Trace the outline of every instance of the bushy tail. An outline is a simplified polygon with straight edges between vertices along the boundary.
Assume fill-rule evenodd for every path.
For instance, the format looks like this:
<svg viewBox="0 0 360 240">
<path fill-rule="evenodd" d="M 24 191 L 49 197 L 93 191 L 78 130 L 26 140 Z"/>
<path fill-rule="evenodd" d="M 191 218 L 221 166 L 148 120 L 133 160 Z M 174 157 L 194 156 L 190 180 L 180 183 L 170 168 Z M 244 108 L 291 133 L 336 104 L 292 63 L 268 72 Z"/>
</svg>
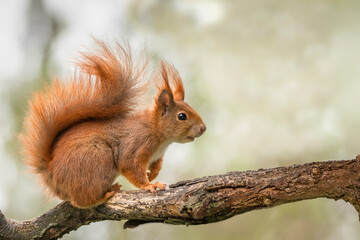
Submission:
<svg viewBox="0 0 360 240">
<path fill-rule="evenodd" d="M 75 73 L 73 78 L 66 82 L 54 81 L 51 87 L 47 86 L 43 92 L 34 94 L 33 98 L 30 102 L 29 110 L 24 121 L 24 132 L 21 138 L 23 145 L 23 153 L 26 159 L 26 163 L 32 167 L 35 173 L 40 173 L 47 168 L 48 163 L 51 159 L 51 149 L 55 139 L 58 134 L 79 122 L 89 119 L 102 119 L 117 116 L 126 115 L 132 112 L 138 102 L 137 97 L 141 95 L 147 88 L 147 81 L 144 80 L 147 63 L 147 61 L 140 64 L 133 62 L 129 46 L 115 43 L 111 46 L 100 41 L 95 40 L 97 44 L 96 50 L 92 53 L 82 53 L 82 57 L 77 64 L 80 70 Z"/>
</svg>

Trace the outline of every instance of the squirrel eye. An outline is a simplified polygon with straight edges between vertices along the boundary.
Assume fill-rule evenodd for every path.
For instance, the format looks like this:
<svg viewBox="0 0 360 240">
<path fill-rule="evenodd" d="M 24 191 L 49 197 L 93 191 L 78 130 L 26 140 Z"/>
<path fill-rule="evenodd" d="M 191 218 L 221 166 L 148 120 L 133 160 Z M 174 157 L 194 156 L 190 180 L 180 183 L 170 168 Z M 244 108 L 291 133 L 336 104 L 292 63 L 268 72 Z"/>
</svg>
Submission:
<svg viewBox="0 0 360 240">
<path fill-rule="evenodd" d="M 178 119 L 181 120 L 187 120 L 187 117 L 185 113 L 179 113 L 178 115 Z"/>
</svg>

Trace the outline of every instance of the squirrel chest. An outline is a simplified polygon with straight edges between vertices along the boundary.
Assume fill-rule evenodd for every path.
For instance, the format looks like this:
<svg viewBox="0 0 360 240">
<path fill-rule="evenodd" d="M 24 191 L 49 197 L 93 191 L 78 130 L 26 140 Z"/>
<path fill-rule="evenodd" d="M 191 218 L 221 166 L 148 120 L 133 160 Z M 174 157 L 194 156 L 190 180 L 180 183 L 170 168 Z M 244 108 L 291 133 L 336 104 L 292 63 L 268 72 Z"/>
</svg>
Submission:
<svg viewBox="0 0 360 240">
<path fill-rule="evenodd" d="M 167 143 L 164 143 L 160 144 L 158 148 L 157 148 L 151 156 L 149 161 L 149 165 L 150 165 L 154 162 L 161 158 L 165 153 L 167 149 L 170 144 L 170 143 L 165 142 Z"/>
</svg>

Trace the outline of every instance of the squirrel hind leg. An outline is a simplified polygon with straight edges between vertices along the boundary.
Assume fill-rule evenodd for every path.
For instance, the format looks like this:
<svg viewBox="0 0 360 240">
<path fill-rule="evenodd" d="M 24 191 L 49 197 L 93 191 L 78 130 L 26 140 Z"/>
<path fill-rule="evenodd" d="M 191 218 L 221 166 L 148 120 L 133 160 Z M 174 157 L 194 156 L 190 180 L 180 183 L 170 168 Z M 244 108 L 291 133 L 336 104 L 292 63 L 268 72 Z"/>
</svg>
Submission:
<svg viewBox="0 0 360 240">
<path fill-rule="evenodd" d="M 123 186 L 118 183 L 116 183 L 112 185 L 111 189 L 107 192 L 105 194 L 103 197 L 94 203 L 89 204 L 87 203 L 82 203 L 76 200 L 77 201 L 71 200 L 70 202 L 72 206 L 79 208 L 89 208 L 97 206 L 102 204 L 106 202 L 107 200 L 115 195 L 116 191 L 121 190 L 119 189 Z"/>
<path fill-rule="evenodd" d="M 74 206 L 80 208 L 87 208 L 99 205 L 103 203 L 115 193 L 111 193 L 120 187 L 113 184 L 118 174 L 114 164 L 112 149 L 100 139 L 85 136 L 79 137 L 80 134 L 73 134 L 68 137 L 67 142 L 75 142 L 71 145 L 63 144 L 58 144 L 54 151 L 54 156 L 52 162 L 52 167 L 51 171 L 53 174 L 52 184 L 50 186 L 54 192 L 59 192 L 59 197 L 70 202 Z M 76 142 L 77 139 L 86 140 L 86 144 Z"/>
<path fill-rule="evenodd" d="M 89 204 L 90 203 L 82 203 L 76 200 L 75 201 L 73 200 L 70 201 L 71 205 L 77 208 L 81 208 L 83 209 L 88 208 L 95 207 L 104 203 L 115 194 L 115 191 L 110 191 L 106 193 L 105 193 L 104 197 L 98 200 L 97 202 Z"/>
</svg>

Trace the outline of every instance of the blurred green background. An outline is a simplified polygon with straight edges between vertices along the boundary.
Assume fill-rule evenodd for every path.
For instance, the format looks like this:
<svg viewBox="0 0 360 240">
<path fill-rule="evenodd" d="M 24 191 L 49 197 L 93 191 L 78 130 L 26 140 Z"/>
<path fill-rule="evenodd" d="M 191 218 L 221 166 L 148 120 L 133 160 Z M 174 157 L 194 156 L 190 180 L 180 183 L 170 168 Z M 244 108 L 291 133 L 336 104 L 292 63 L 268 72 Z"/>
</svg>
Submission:
<svg viewBox="0 0 360 240">
<path fill-rule="evenodd" d="M 22 120 L 32 91 L 39 89 L 53 77 L 66 78 L 73 70 L 72 59 L 91 42 L 91 35 L 101 39 L 127 39 L 135 49 L 145 45 L 151 54 L 165 58 L 176 66 L 183 77 L 186 90 L 186 99 L 203 117 L 208 129 L 205 135 L 191 144 L 173 144 L 166 153 L 164 165 L 157 180 L 168 183 L 174 183 L 180 180 L 234 171 L 282 166 L 298 163 L 336 159 L 352 159 L 359 153 L 360 133 L 359 93 L 360 83 L 360 1 L 285 1 L 280 0 L 230 1 L 167 0 L 127 1 L 16 0 L 10 1 L 0 0 L 0 154 L 0 208 L 8 217 L 20 220 L 34 218 L 58 203 L 57 199 L 48 199 L 38 185 L 35 176 L 28 174 L 19 154 L 20 147 L 16 137 L 21 130 Z M 219 223 L 190 227 L 159 224 L 149 224 L 133 230 L 122 230 L 122 222 L 102 222 L 83 227 L 65 236 L 64 239 L 241 239 L 293 239 L 297 240 L 320 239 L 360 239 L 360 231 L 357 212 L 350 205 L 343 202 L 324 199 L 318 199 L 283 205 L 275 208 L 250 212 Z M 127 189 L 133 188 L 121 177 L 120 182 Z"/>
</svg>

